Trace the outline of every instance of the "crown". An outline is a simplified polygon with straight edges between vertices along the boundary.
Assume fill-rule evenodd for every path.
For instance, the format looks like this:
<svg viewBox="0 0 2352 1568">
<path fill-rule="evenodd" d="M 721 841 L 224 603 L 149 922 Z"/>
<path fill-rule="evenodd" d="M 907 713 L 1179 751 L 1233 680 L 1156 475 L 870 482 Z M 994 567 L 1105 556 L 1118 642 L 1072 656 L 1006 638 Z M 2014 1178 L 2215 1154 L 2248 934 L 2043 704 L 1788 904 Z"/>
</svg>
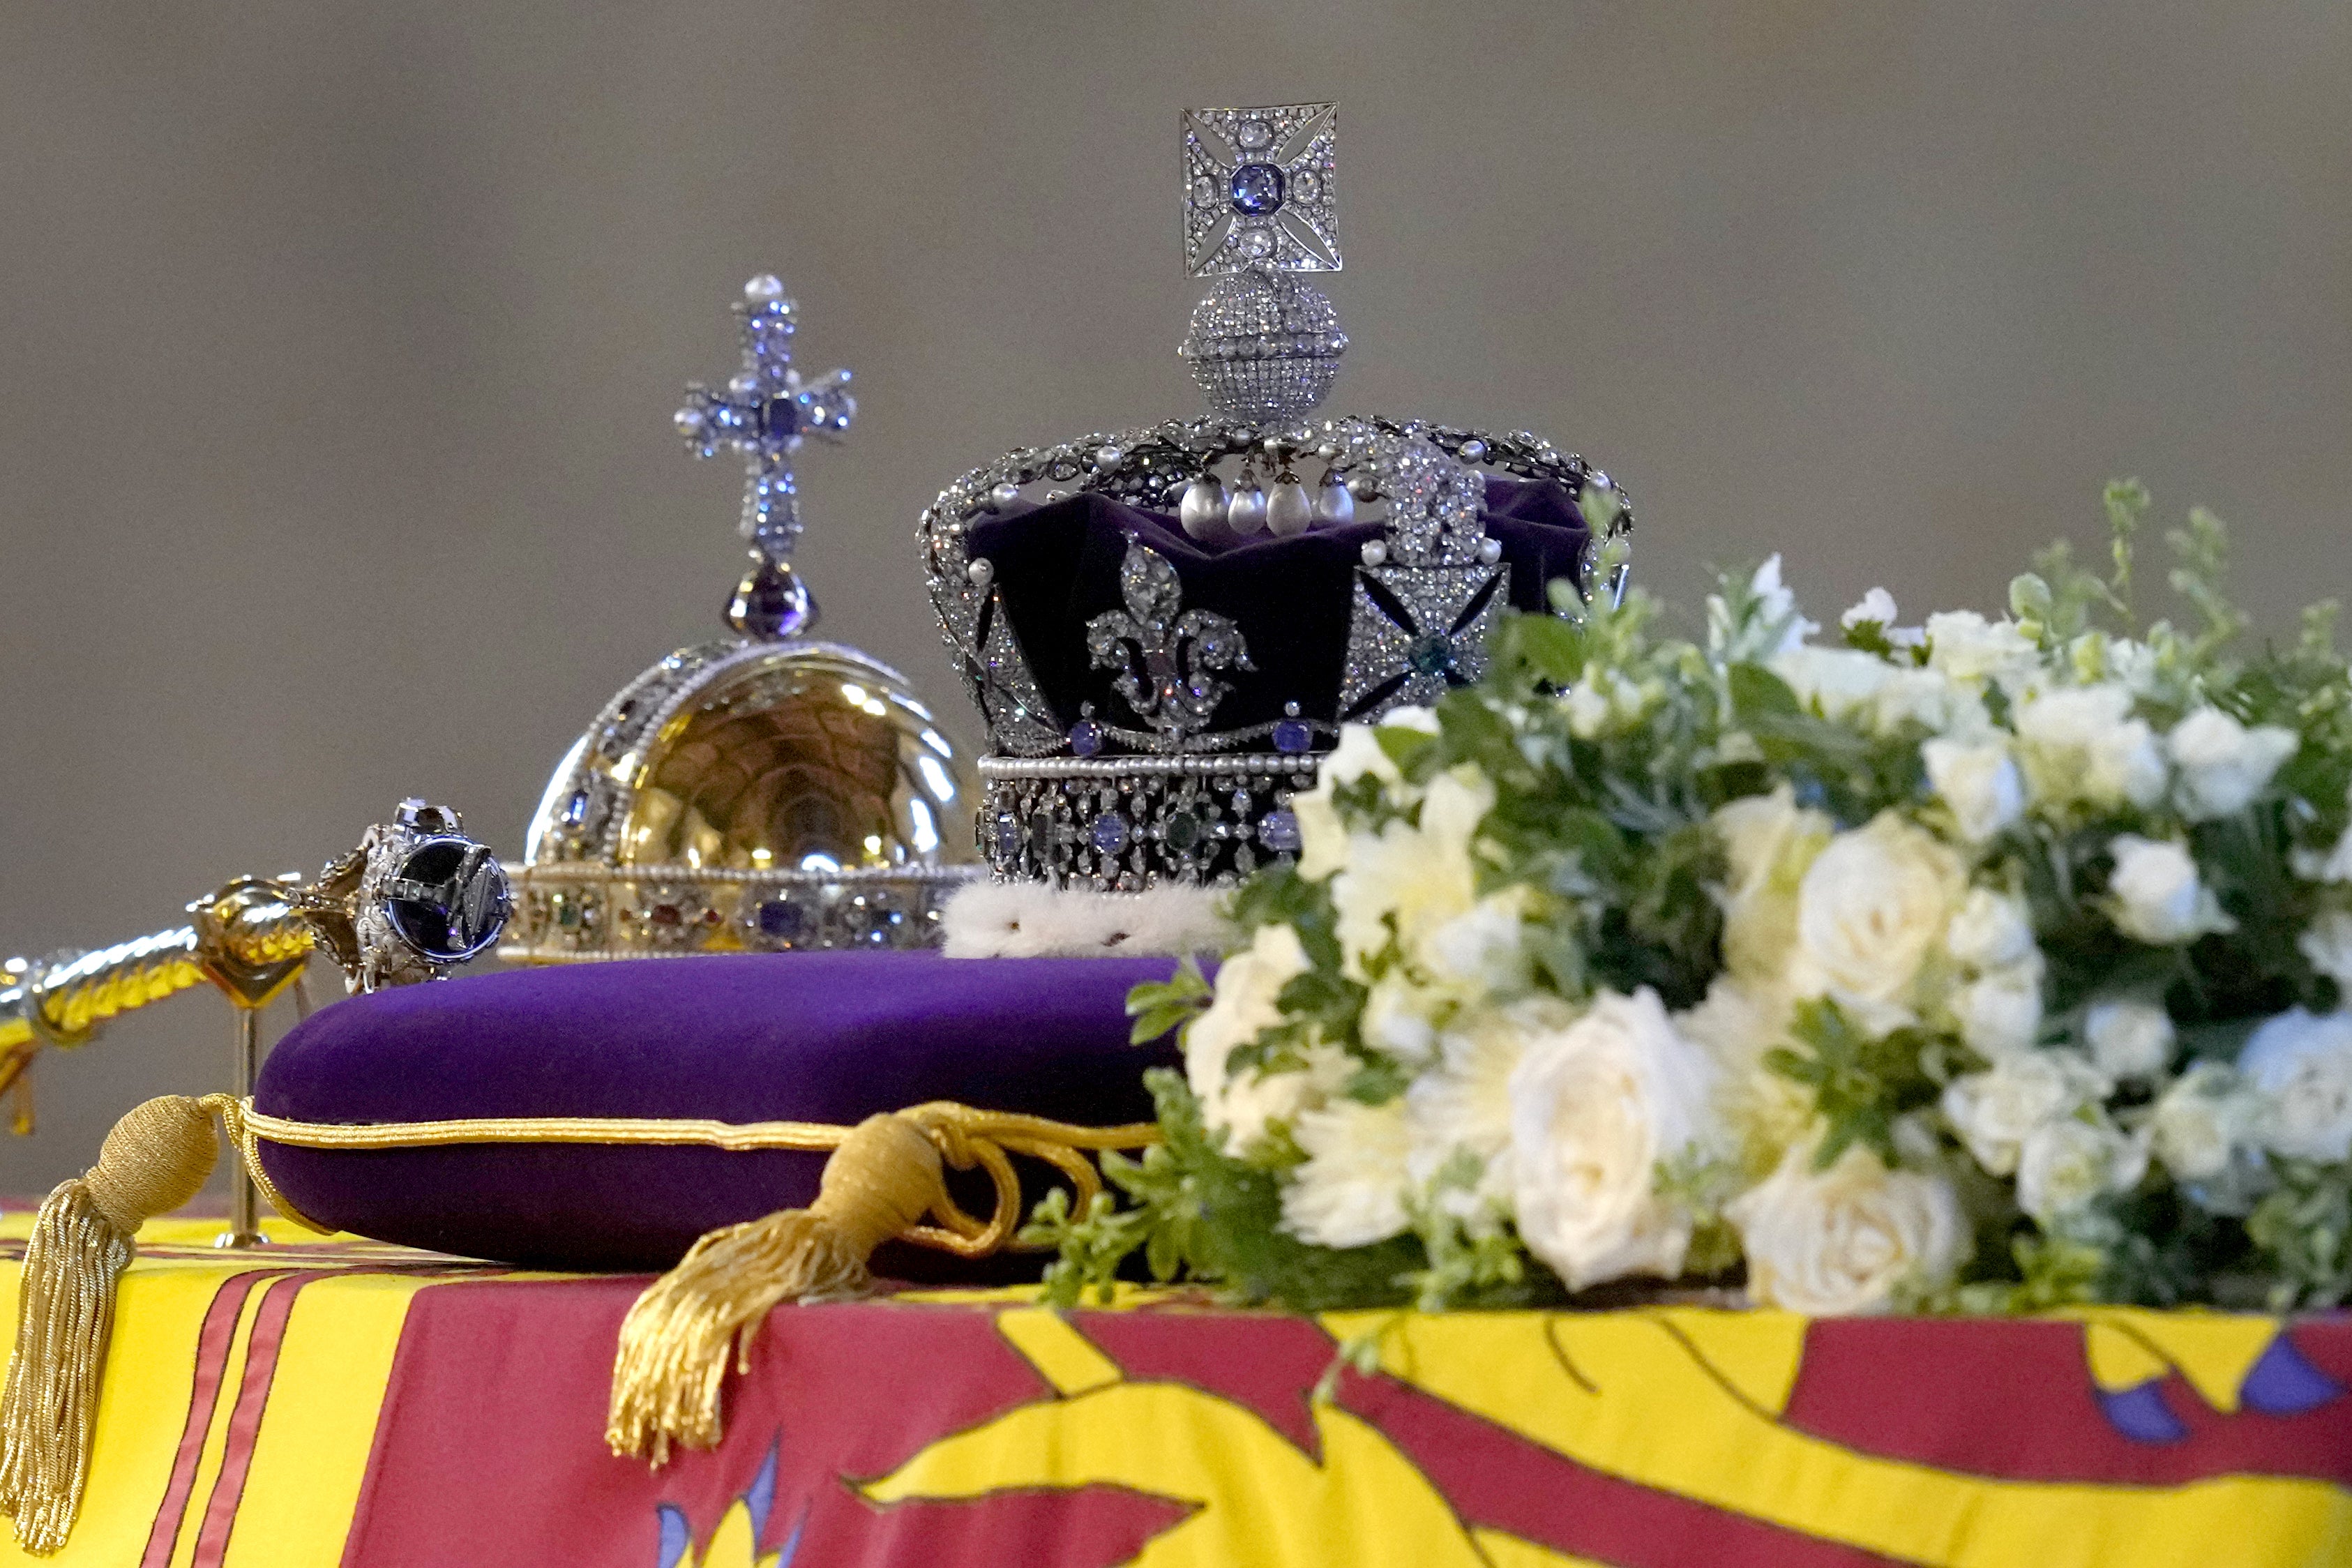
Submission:
<svg viewBox="0 0 2352 1568">
<path fill-rule="evenodd" d="M 1112 890 L 1229 881 L 1297 851 L 1299 827 L 1289 806 L 1344 725 L 1430 700 L 1484 673 L 1488 637 L 1504 608 L 1549 612 L 1548 584 L 1564 578 L 1589 598 L 1596 535 L 1630 536 L 1632 507 L 1607 474 L 1525 430 L 1504 435 L 1414 420 L 1318 416 L 1349 342 L 1330 300 L 1300 275 L 1341 268 L 1335 197 L 1336 104 L 1189 110 L 1181 117 L 1183 260 L 1190 274 L 1215 279 L 1178 350 L 1213 413 L 1008 454 L 951 483 L 920 519 L 928 585 L 951 658 L 989 728 L 977 837 L 993 876 Z M 1601 591 L 1622 593 L 1622 548 Z"/>
<path fill-rule="evenodd" d="M 809 439 L 841 441 L 856 414 L 845 369 L 804 380 L 792 362 L 800 312 L 772 275 L 751 279 L 734 307 L 742 368 L 720 387 L 690 383 L 674 425 L 696 457 L 735 456 L 745 467 L 740 525 L 751 560 L 723 613 L 730 635 L 666 655 L 614 695 L 557 766 L 529 829 L 524 864 L 510 868 L 517 903 L 499 953 L 513 961 L 568 961 L 669 953 L 932 944 L 945 896 L 976 873 L 966 847 L 977 786 L 968 762 L 899 672 L 849 645 L 813 638 L 818 605 L 790 559 L 803 527 L 793 460 Z"/>
</svg>

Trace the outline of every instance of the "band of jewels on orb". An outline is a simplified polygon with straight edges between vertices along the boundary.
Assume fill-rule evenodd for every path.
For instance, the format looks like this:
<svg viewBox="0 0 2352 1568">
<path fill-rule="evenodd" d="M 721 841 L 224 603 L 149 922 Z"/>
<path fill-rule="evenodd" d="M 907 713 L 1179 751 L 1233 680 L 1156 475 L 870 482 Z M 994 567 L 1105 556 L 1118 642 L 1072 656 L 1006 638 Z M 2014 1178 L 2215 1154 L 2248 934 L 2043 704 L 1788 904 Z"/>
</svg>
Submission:
<svg viewBox="0 0 2352 1568">
<path fill-rule="evenodd" d="M 985 868 L 973 864 L 910 865 L 839 869 L 772 870 L 574 863 L 509 866 L 517 906 L 499 954 L 509 961 L 576 962 L 702 952 L 799 951 L 858 947 L 913 949 L 938 945 L 941 906 L 962 885 L 985 875 Z"/>
<path fill-rule="evenodd" d="M 1266 865 L 1296 858 L 1300 835 L 1292 798 L 1313 788 L 1318 755 L 1253 753 L 1089 759 L 982 757 L 980 763 L 985 787 L 977 827 L 981 851 L 998 880 L 1041 880 L 1105 891 L 1130 891 L 1159 884 L 1220 885 L 1233 883 Z"/>
</svg>

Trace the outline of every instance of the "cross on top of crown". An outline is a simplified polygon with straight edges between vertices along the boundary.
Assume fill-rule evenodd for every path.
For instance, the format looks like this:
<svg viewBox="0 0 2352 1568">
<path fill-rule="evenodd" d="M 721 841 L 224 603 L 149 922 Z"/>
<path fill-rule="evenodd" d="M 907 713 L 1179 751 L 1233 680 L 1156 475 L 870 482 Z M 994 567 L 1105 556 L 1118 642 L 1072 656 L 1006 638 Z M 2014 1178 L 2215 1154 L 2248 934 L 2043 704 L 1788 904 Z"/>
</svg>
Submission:
<svg viewBox="0 0 2352 1568">
<path fill-rule="evenodd" d="M 1184 172 L 1183 231 L 1187 271 L 1193 277 L 1250 270 L 1335 271 L 1341 269 L 1333 183 L 1337 131 L 1337 105 L 1328 102 L 1235 109 L 1187 110 L 1181 120 Z"/>
<path fill-rule="evenodd" d="M 856 413 L 847 369 L 836 369 L 805 383 L 791 363 L 797 310 L 774 275 L 761 274 L 745 283 L 742 300 L 734 305 L 742 343 L 742 369 L 718 392 L 700 383 L 688 384 L 686 405 L 675 416 L 676 427 L 697 457 L 708 458 L 726 447 L 744 458 L 747 473 L 740 530 L 762 556 L 774 561 L 788 555 L 802 528 L 791 458 L 809 435 L 837 442 L 848 429 Z"/>
</svg>

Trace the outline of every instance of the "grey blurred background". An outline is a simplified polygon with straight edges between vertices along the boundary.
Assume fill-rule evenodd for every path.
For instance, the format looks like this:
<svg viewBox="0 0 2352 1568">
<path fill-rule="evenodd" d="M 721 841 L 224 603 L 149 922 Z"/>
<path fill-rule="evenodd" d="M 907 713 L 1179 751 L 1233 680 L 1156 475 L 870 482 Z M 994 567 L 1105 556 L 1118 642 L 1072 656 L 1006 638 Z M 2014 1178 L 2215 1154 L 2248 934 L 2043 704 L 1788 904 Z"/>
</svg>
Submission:
<svg viewBox="0 0 2352 1568">
<path fill-rule="evenodd" d="M 1003 450 L 1195 408 L 1173 349 L 1197 289 L 1178 264 L 1178 109 L 1339 98 L 1344 273 L 1328 283 L 1353 341 L 1333 406 L 1535 428 L 1619 474 L 1639 501 L 1638 578 L 1689 604 L 1712 563 L 1780 552 L 1817 616 L 1883 583 L 1906 609 L 1997 604 L 2031 547 L 2061 531 L 2095 544 L 2102 480 L 2142 474 L 2168 518 L 2200 500 L 2235 521 L 2244 594 L 2268 628 L 2342 585 L 2352 396 L 2352 7 L 2117 0 L 1952 5 L 1691 3 L 832 5 L 95 5 L 0 4 L 0 954 L 101 943 L 177 921 L 182 903 L 238 870 L 314 869 L 405 793 L 448 802 L 509 854 L 553 763 L 610 691 L 664 651 L 710 634 L 738 565 L 733 466 L 689 462 L 668 427 L 682 382 L 732 370 L 729 301 L 750 272 L 776 269 L 803 304 L 803 368 L 854 367 L 862 409 L 851 447 L 805 457 L 806 567 L 835 633 L 906 668 L 969 740 L 914 564 L 912 519 L 944 482 Z M 40 1065 L 37 1136 L 0 1140 L 0 1193 L 31 1194 L 87 1163 L 111 1119 L 147 1094 L 225 1087 L 229 1023 L 217 999 L 190 994 Z"/>
</svg>

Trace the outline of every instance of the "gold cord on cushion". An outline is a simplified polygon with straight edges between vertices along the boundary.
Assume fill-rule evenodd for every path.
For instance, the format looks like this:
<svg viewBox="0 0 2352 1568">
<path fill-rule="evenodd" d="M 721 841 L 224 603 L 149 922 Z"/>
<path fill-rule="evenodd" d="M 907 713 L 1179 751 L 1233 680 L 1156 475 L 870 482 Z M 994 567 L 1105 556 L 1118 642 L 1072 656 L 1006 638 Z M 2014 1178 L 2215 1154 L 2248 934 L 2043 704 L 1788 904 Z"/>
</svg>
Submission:
<svg viewBox="0 0 2352 1568">
<path fill-rule="evenodd" d="M 606 1437 L 614 1453 L 665 1462 L 673 1444 L 707 1449 L 722 1436 L 721 1394 L 730 1354 L 739 1373 L 748 1371 L 751 1342 L 774 1305 L 847 1295 L 866 1287 L 870 1256 L 883 1242 L 899 1237 L 976 1258 L 1005 1247 L 1019 1221 L 1019 1184 L 1008 1156 L 1019 1152 L 1045 1160 L 1071 1179 L 1081 1213 L 1101 1186 L 1094 1167 L 1078 1151 L 1141 1147 L 1159 1136 L 1150 1123 L 1094 1130 L 945 1101 L 869 1118 L 844 1136 L 824 1167 L 818 1198 L 805 1210 L 785 1211 L 709 1233 L 635 1302 L 620 1331 Z M 986 1169 L 996 1190 L 995 1211 L 985 1225 L 961 1211 L 946 1192 L 943 1167 Z"/>
<path fill-rule="evenodd" d="M 180 1207 L 202 1190 L 218 1157 L 213 1118 L 221 1117 L 256 1183 L 280 1214 L 314 1230 L 323 1229 L 286 1205 L 259 1168 L 239 1102 L 229 1095 L 159 1097 L 138 1105 L 110 1131 L 95 1166 L 55 1188 L 37 1213 L 22 1267 L 16 1342 L 0 1402 L 0 1511 L 13 1516 L 17 1542 L 29 1554 L 48 1555 L 62 1548 L 74 1523 L 87 1477 L 96 1410 L 120 1278 L 135 1255 L 134 1237 L 147 1219 Z"/>
</svg>

